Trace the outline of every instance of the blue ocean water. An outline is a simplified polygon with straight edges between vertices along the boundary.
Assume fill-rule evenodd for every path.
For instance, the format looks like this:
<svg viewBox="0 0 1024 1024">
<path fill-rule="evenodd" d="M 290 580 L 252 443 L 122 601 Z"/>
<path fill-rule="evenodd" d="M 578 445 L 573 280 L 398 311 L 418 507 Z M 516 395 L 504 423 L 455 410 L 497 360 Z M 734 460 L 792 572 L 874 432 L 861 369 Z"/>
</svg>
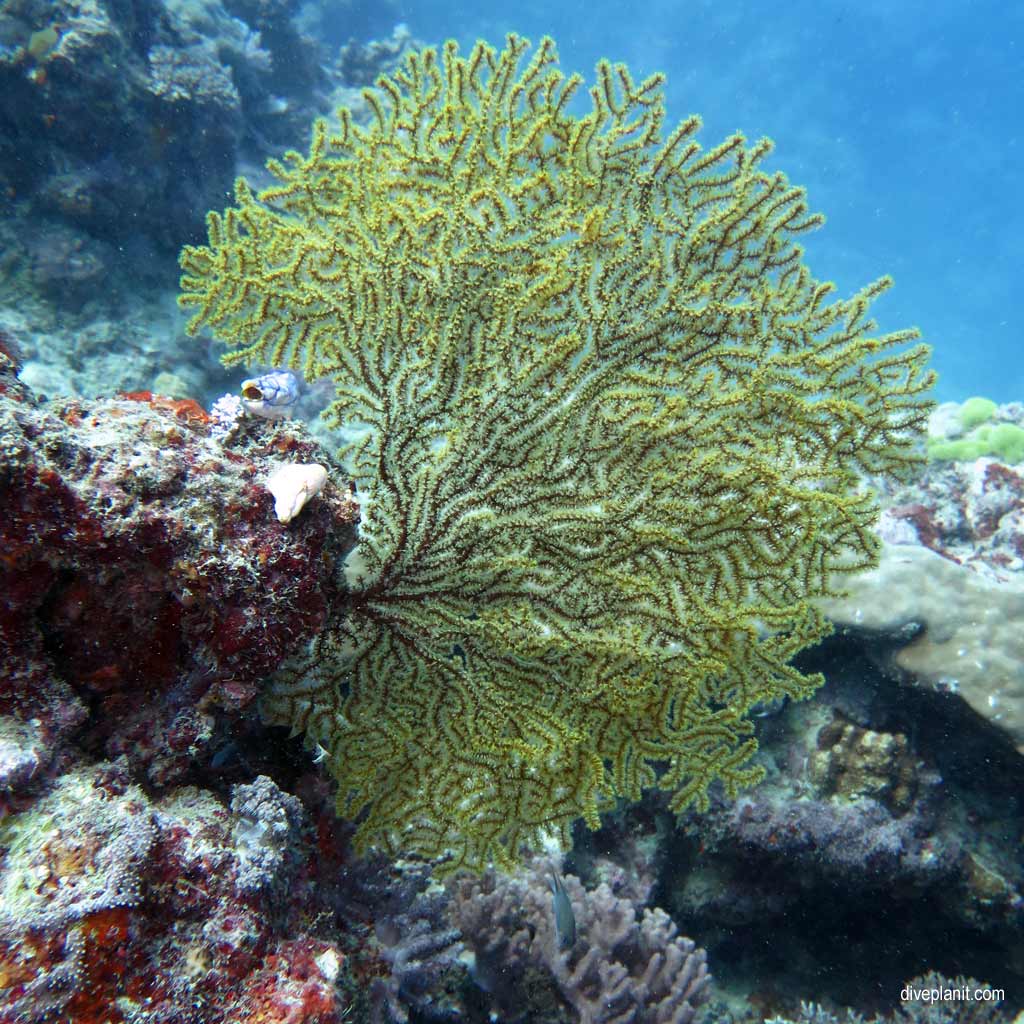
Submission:
<svg viewBox="0 0 1024 1024">
<path fill-rule="evenodd" d="M 774 6 L 753 0 L 656 0 L 636 6 L 609 0 L 557 5 L 536 0 L 507 4 L 423 0 L 389 8 L 418 38 L 433 43 L 452 36 L 467 48 L 479 37 L 499 46 L 509 30 L 537 40 L 546 33 L 557 41 L 563 66 L 589 78 L 599 57 L 626 62 L 637 79 L 659 70 L 668 74 L 667 101 L 672 122 L 696 112 L 704 118 L 703 144 L 712 145 L 737 129 L 752 139 L 767 135 L 777 142 L 772 166 L 808 188 L 812 208 L 827 214 L 827 227 L 805 238 L 809 263 L 817 277 L 834 281 L 844 295 L 885 273 L 893 274 L 897 286 L 874 307 L 883 331 L 917 325 L 935 349 L 939 400 L 959 400 L 977 393 L 1002 402 L 1024 398 L 1024 306 L 1019 301 L 1024 250 L 1024 170 L 1024 5 L 992 1 L 927 3 L 922 0 L 860 0 L 856 3 L 809 0 Z"/>
</svg>

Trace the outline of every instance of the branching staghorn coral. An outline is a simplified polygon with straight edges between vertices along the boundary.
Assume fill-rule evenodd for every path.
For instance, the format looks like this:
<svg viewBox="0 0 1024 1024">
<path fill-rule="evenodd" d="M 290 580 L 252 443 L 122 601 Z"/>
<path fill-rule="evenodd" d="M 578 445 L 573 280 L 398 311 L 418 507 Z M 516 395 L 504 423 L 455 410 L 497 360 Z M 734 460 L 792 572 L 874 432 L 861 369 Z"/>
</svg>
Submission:
<svg viewBox="0 0 1024 1024">
<path fill-rule="evenodd" d="M 268 719 L 303 731 L 327 750 L 343 813 L 359 818 L 361 843 L 450 857 L 449 868 L 511 863 L 523 845 L 582 816 L 593 828 L 600 808 L 655 784 L 671 791 L 673 808 L 704 804 L 715 779 L 730 793 L 759 779 L 747 711 L 758 701 L 809 695 L 821 680 L 792 668 L 790 659 L 829 630 L 808 599 L 841 589 L 842 577 L 876 563 L 875 498 L 858 483 L 858 470 L 899 475 L 917 462 L 914 444 L 928 411 L 927 350 L 910 330 L 875 337 L 868 305 L 891 284 L 885 277 L 844 301 L 806 270 L 796 237 L 821 222 L 783 175 L 761 170 L 771 143 L 734 136 L 707 152 L 695 143 L 696 116 L 665 134 L 661 75 L 636 84 L 624 66 L 600 62 L 587 115 L 569 113 L 581 78 L 560 73 L 553 42 L 545 38 L 524 65 L 528 43 L 512 35 L 501 53 L 481 43 L 463 58 L 453 43 L 411 55 L 400 71 L 365 93 L 373 118 L 362 128 L 342 109 L 336 133 L 317 121 L 308 157 L 292 152 L 268 165 L 280 183 L 256 195 L 239 179 L 235 208 L 208 217 L 209 245 L 184 249 L 181 303 L 196 310 L 189 331 L 208 327 L 231 348 L 225 361 L 288 364 L 337 382 L 333 421 L 362 433 L 344 452 L 364 500 L 361 544 L 347 567 L 350 602 L 307 662 L 272 683 L 263 705 Z"/>
</svg>

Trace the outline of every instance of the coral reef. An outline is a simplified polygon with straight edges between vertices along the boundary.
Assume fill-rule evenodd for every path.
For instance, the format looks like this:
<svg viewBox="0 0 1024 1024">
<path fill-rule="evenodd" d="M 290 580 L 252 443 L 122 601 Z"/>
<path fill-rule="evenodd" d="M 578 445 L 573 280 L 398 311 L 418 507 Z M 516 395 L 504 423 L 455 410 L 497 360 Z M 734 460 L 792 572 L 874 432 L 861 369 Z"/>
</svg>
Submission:
<svg viewBox="0 0 1024 1024">
<path fill-rule="evenodd" d="M 141 877 L 155 840 L 155 831 L 145 795 L 135 786 L 127 787 L 121 800 L 109 800 L 103 790 L 94 786 L 92 772 L 76 771 L 63 775 L 53 792 L 34 806 L 31 812 L 13 816 L 5 825 L 2 845 L 6 851 L 0 910 L 0 933 L 19 928 L 47 933 L 106 910 L 136 906 L 141 900 Z"/>
<path fill-rule="evenodd" d="M 382 73 L 394 74 L 413 47 L 411 34 L 405 23 L 398 23 L 389 38 L 375 40 L 368 44 L 361 44 L 352 38 L 340 48 L 336 60 L 336 67 L 342 80 L 354 87 L 365 87 L 373 85 Z"/>
<path fill-rule="evenodd" d="M 241 1024 L 337 1024 L 349 1018 L 353 993 L 337 983 L 348 959 L 336 942 L 315 937 L 315 922 L 329 910 L 314 884 L 316 851 L 308 839 L 309 824 L 294 798 L 281 793 L 267 778 L 235 789 L 230 813 L 213 795 L 186 786 L 155 802 L 128 780 L 121 766 L 101 763 L 66 773 L 48 796 L 0 824 L 0 894 L 0 1020 L 28 1024 L 50 1020 L 198 1024 L 229 1020 Z M 262 822 L 262 868 L 253 867 L 253 832 Z M 291 871 L 285 900 L 274 877 L 286 860 Z"/>
<path fill-rule="evenodd" d="M 89 4 L 22 0 L 5 6 L 0 29 L 13 44 L 0 51 L 0 117 L 5 129 L 0 147 L 0 179 L 44 219 L 57 218 L 91 235 L 123 242 L 142 233 L 166 251 L 176 246 L 233 171 L 244 144 L 256 132 L 261 146 L 280 129 L 266 108 L 269 97 L 282 92 L 306 102 L 301 121 L 290 125 L 285 137 L 294 138 L 317 107 L 309 102 L 320 65 L 318 44 L 293 32 L 287 46 L 274 18 L 253 25 L 235 17 L 220 3 L 150 2 L 126 5 L 106 0 Z M 33 27 L 51 29 L 54 43 L 42 53 L 29 46 Z M 287 25 L 287 12 L 278 16 Z"/>
<path fill-rule="evenodd" d="M 211 757 L 226 716 L 235 718 L 290 649 L 320 632 L 338 599 L 340 580 L 332 565 L 353 546 L 358 509 L 348 493 L 332 485 L 287 529 L 275 520 L 272 497 L 256 482 L 283 462 L 327 458 L 299 426 L 240 434 L 227 449 L 210 432 L 208 415 L 192 400 L 170 400 L 144 393 L 92 403 L 72 400 L 41 406 L 12 375 L 14 364 L 8 359 L 7 385 L 0 397 L 0 480 L 5 498 L 0 569 L 0 668 L 8 682 L 0 694 L 0 713 L 42 723 L 32 729 L 66 731 L 92 710 L 92 737 L 112 760 L 123 754 L 153 783 L 164 785 L 189 773 L 198 756 Z M 74 700 L 59 700 L 49 715 L 44 697 L 53 685 L 72 688 Z"/>
<path fill-rule="evenodd" d="M 293 861 L 297 859 L 289 849 L 289 837 L 299 834 L 303 815 L 302 805 L 296 797 L 283 793 L 267 776 L 259 776 L 250 784 L 236 785 L 233 790 L 230 808 L 236 819 L 233 838 L 238 860 L 238 886 L 244 893 L 276 887 L 279 891 L 290 883 L 289 869 L 294 868 Z"/>
<path fill-rule="evenodd" d="M 853 723 L 836 719 L 817 733 L 817 750 L 810 755 L 808 773 L 811 780 L 821 791 L 853 801 L 865 796 L 874 799 L 896 814 L 902 814 L 910 808 L 916 796 L 917 765 L 909 750 L 907 738 L 901 734 L 885 733 L 864 729 Z"/>
<path fill-rule="evenodd" d="M 917 546 L 886 546 L 880 567 L 853 581 L 848 597 L 822 602 L 823 609 L 843 630 L 882 633 L 894 641 L 883 651 L 887 664 L 922 684 L 956 695 L 1004 732 L 1024 751 L 1024 637 L 1017 625 L 1024 617 L 1024 581 L 1018 578 L 999 581 Z"/>
<path fill-rule="evenodd" d="M 947 403 L 935 410 L 929 425 L 928 454 L 930 459 L 937 461 L 971 461 L 984 456 L 990 456 L 1010 465 L 1024 463 L 1024 407 L 1019 403 L 1008 403 L 1001 407 L 989 399 L 973 397 L 961 404 Z"/>
<path fill-rule="evenodd" d="M 405 31 L 376 44 L 356 28 L 357 11 L 339 11 L 333 27 L 358 38 L 345 47 L 345 62 L 335 61 L 335 47 L 300 30 L 295 4 L 210 0 L 88 0 L 13 0 L 0 6 L 0 332 L 18 338 L 24 348 L 25 378 L 40 395 L 101 398 L 117 390 L 148 390 L 202 401 L 235 385 L 214 358 L 181 350 L 179 315 L 170 296 L 176 281 L 174 258 L 183 243 L 200 236 L 204 211 L 222 198 L 238 170 L 306 138 L 311 118 L 330 109 L 356 80 L 393 66 L 398 55 L 416 44 Z M 386 36 L 391 23 L 376 28 Z"/>
<path fill-rule="evenodd" d="M 913 481 L 899 485 L 879 482 L 885 504 L 879 527 L 884 543 L 879 567 L 852 580 L 846 598 L 821 602 L 820 606 L 842 630 L 879 641 L 872 645 L 884 670 L 962 700 L 1024 750 L 1024 642 L 1017 624 L 1024 615 L 1024 471 L 986 455 L 966 460 L 931 461 Z M 932 438 L 953 438 L 984 423 L 1017 424 L 1024 422 L 1024 405 L 1013 403 L 998 407 L 980 398 L 962 404 L 947 403 L 934 411 L 929 427 Z"/>
<path fill-rule="evenodd" d="M 1005 459 L 989 457 L 987 451 L 965 458 L 932 461 L 911 484 L 898 487 L 884 486 L 887 507 L 884 523 L 886 538 L 895 543 L 919 543 L 960 564 L 969 565 L 991 578 L 1002 580 L 1024 570 L 1024 471 Z M 938 439 L 956 438 L 964 433 L 963 423 L 992 422 L 1004 427 L 1024 425 L 1024 403 L 1008 403 L 1000 407 L 980 399 L 972 399 L 962 405 L 943 403 L 929 419 L 929 447 Z"/>
<path fill-rule="evenodd" d="M 61 366 L 65 380 L 77 354 L 61 328 L 71 323 L 80 329 L 105 318 L 136 314 L 143 298 L 155 308 L 174 285 L 174 257 L 182 244 L 199 236 L 204 212 L 221 198 L 238 170 L 304 139 L 311 118 L 330 109 L 347 88 L 394 64 L 397 54 L 415 44 L 405 31 L 378 44 L 356 30 L 354 12 L 342 12 L 335 27 L 352 26 L 344 60 L 334 60 L 336 47 L 301 30 L 295 4 L 212 0 L 94 0 L 13 0 L 0 6 L 0 303 L 29 318 L 33 330 L 56 335 L 41 347 L 47 362 Z M 120 387 L 148 387 L 155 374 L 124 381 L 125 368 L 116 367 Z"/>
<path fill-rule="evenodd" d="M 813 1020 L 931 1020 L 924 1007 L 892 1009 L 905 979 L 930 969 L 985 978 L 1004 990 L 1009 1004 L 1001 1010 L 958 1004 L 932 1008 L 939 1019 L 1007 1020 L 1020 1009 L 1020 937 L 1024 921 L 1024 874 L 1018 849 L 1024 828 L 1024 767 L 1009 725 L 989 699 L 994 688 L 1012 685 L 1020 670 L 1011 593 L 1017 572 L 992 558 L 987 536 L 952 527 L 941 512 L 934 517 L 948 525 L 932 534 L 935 551 L 924 549 L 914 533 L 887 547 L 882 562 L 915 570 L 896 588 L 875 585 L 842 615 L 840 632 L 798 659 L 802 671 L 823 671 L 828 682 L 808 703 L 766 703 L 755 718 L 766 781 L 734 803 L 716 798 L 707 814 L 688 813 L 678 822 L 652 793 L 638 807 L 609 816 L 594 837 L 578 836 L 574 859 L 583 874 L 630 886 L 633 864 L 655 873 L 652 896 L 706 946 L 717 976 L 714 1012 L 724 1020 L 757 1021 L 778 1012 L 795 1018 L 795 992 L 831 1007 L 853 1007 L 846 1016 L 813 1007 Z M 898 521 L 890 515 L 913 497 L 940 509 L 982 509 L 983 489 L 966 494 L 959 480 L 1012 480 L 1013 469 L 986 459 L 970 465 L 929 466 L 918 482 L 888 492 L 887 534 Z M 901 655 L 923 643 L 933 644 L 936 677 L 911 671 Z M 956 682 L 969 660 L 979 691 L 970 703 Z M 1003 495 L 989 508 L 1010 508 Z"/>
<path fill-rule="evenodd" d="M 706 814 L 688 813 L 679 824 L 666 814 L 657 829 L 640 815 L 610 825 L 611 837 L 595 836 L 594 845 L 617 860 L 619 834 L 632 834 L 634 844 L 657 841 L 655 898 L 708 947 L 720 996 L 741 992 L 746 1003 L 770 1014 L 793 1009 L 793 993 L 869 1015 L 891 1007 L 905 979 L 930 968 L 985 977 L 1014 996 L 1020 985 L 1019 946 L 1024 917 L 1024 874 L 1019 855 L 1024 765 L 1009 743 L 952 695 L 907 686 L 876 668 L 877 636 L 853 634 L 835 637 L 801 659 L 803 667 L 825 669 L 830 681 L 809 702 L 776 709 L 756 720 L 766 781 L 734 802 L 716 800 Z M 631 855 L 619 867 L 628 872 Z"/>
<path fill-rule="evenodd" d="M 692 1006 L 707 1020 L 748 1024 L 778 1013 L 797 1019 L 799 996 L 815 1000 L 804 1018 L 825 1024 L 879 1014 L 878 1021 L 1002 1021 L 1017 1008 L 1024 881 L 1019 855 L 1024 768 L 1007 738 L 949 690 L 907 685 L 883 667 L 909 636 L 848 628 L 800 657 L 800 670 L 829 679 L 809 702 L 765 702 L 754 711 L 764 784 L 732 804 L 713 786 L 709 811 L 676 817 L 659 791 L 603 816 L 600 832 L 578 831 L 568 889 L 581 938 L 561 955 L 553 947 L 552 901 L 542 863 L 510 878 L 496 875 L 438 883 L 428 862 L 356 857 L 349 841 L 356 826 L 334 818 L 332 789 L 312 756 L 245 712 L 259 679 L 245 676 L 247 658 L 179 659 L 157 687 L 127 670 L 104 682 L 62 656 L 55 595 L 75 580 L 111 597 L 98 613 L 65 623 L 89 637 L 91 664 L 124 664 L 129 631 L 111 605 L 149 607 L 129 589 L 132 574 L 161 568 L 161 545 L 189 545 L 191 530 L 170 525 L 204 489 L 218 516 L 193 523 L 196 530 L 222 528 L 226 510 L 242 518 L 221 537 L 217 589 L 186 581 L 185 630 L 218 620 L 213 605 L 200 617 L 196 605 L 229 599 L 232 567 L 252 541 L 307 541 L 319 551 L 308 569 L 340 609 L 335 552 L 353 543 L 354 504 L 345 490 L 323 492 L 287 528 L 279 525 L 261 482 L 282 458 L 329 460 L 297 422 L 276 423 L 226 413 L 220 431 L 193 402 L 141 394 L 103 402 L 39 401 L 18 377 L 15 345 L 0 336 L 4 492 L 24 494 L 42 470 L 57 471 L 78 502 L 33 509 L 45 535 L 30 538 L 21 515 L 3 524 L 4 629 L 0 731 L 0 1020 L 214 1024 L 444 1022 L 528 1019 L 543 1024 L 608 1019 L 608 1002 L 632 1019 L 689 1019 Z M 904 980 L 929 968 L 984 977 L 1007 993 L 1004 1009 L 958 1004 L 896 1005 Z M 717 981 L 709 987 L 702 959 L 655 904 L 707 948 Z M 246 562 L 279 594 L 273 559 Z M 266 624 L 278 658 L 268 603 L 251 625 Z M 937 499 L 956 466 L 928 483 Z M 140 473 L 163 491 L 129 488 Z M 263 592 L 257 576 L 246 586 L 250 601 Z M 33 585 L 40 580 L 52 598 L 40 604 Z M 293 610 L 308 632 L 319 624 Z M 263 640 L 251 635 L 257 665 Z"/>
<path fill-rule="evenodd" d="M 285 745 L 245 713 L 259 685 L 291 646 L 315 634 L 338 599 L 339 561 L 353 543 L 357 508 L 349 492 L 330 484 L 289 527 L 278 523 L 260 479 L 284 459 L 328 457 L 297 422 L 238 421 L 230 435 L 218 434 L 198 404 L 144 393 L 99 401 L 39 401 L 16 375 L 17 355 L 0 340 L 0 485 L 8 503 L 0 535 L 0 1020 L 28 1024 L 52 1020 L 192 1024 L 338 1024 L 342 1019 L 385 1022 L 446 1002 L 440 973 L 466 980 L 444 901 L 419 895 L 429 884 L 428 868 L 403 887 L 400 873 L 355 862 L 324 787 L 296 780 L 296 767 L 316 770 L 297 744 Z M 384 874 L 387 900 L 375 898 L 364 928 L 366 879 Z M 291 780 L 302 799 L 280 788 Z M 458 983 L 446 1000 L 458 1006 Z"/>
<path fill-rule="evenodd" d="M 137 246 L 140 233 L 165 252 L 218 190 L 217 180 L 231 173 L 244 125 L 239 96 L 226 69 L 208 46 L 201 59 L 192 56 L 194 36 L 175 11 L 157 3 L 134 4 L 21 1 L 5 6 L 3 17 L 7 38 L 28 40 L 32 27 L 52 26 L 57 38 L 54 47 L 35 57 L 23 46 L 8 47 L 0 57 L 0 118 L 5 128 L 0 149 L 0 179 L 19 199 L 23 212 L 35 215 L 35 234 L 48 235 L 59 224 L 83 237 Z"/>
<path fill-rule="evenodd" d="M 914 330 L 874 338 L 867 308 L 889 280 L 839 301 L 802 266 L 798 235 L 818 224 L 801 190 L 759 168 L 771 145 L 735 136 L 705 153 L 694 140 L 700 121 L 692 117 L 664 135 L 660 76 L 635 84 L 625 67 L 601 62 L 587 115 L 568 112 L 581 79 L 560 74 L 549 38 L 526 61 L 526 42 L 512 36 L 500 54 L 481 42 L 464 58 L 453 44 L 409 56 L 401 70 L 364 95 L 374 118 L 362 129 L 343 108 L 337 133 L 316 122 L 310 152 L 267 164 L 280 183 L 255 195 L 244 178 L 236 182 L 236 207 L 208 217 L 209 245 L 183 249 L 182 305 L 195 311 L 189 330 L 209 326 L 231 349 L 226 361 L 287 363 L 338 384 L 333 419 L 361 431 L 346 456 L 368 494 L 343 631 L 276 683 L 262 707 L 271 720 L 300 728 L 328 751 L 344 814 L 361 817 L 359 843 L 451 857 L 449 868 L 515 862 L 521 846 L 582 816 L 593 827 L 614 793 L 636 799 L 651 784 L 672 791 L 675 808 L 706 801 L 709 784 L 720 778 L 730 793 L 758 778 L 746 712 L 760 700 L 809 694 L 821 680 L 795 672 L 789 659 L 828 631 L 808 600 L 876 561 L 875 504 L 855 473 L 906 474 L 918 461 L 913 442 L 928 412 L 926 346 L 902 347 Z"/>
<path fill-rule="evenodd" d="M 380 1023 L 394 1021 L 403 1024 L 408 1020 L 442 1022 L 467 1020 L 465 994 L 471 986 L 462 956 L 463 948 L 459 930 L 452 924 L 447 891 L 433 879 L 430 864 L 411 860 L 390 861 L 378 855 L 347 865 L 335 883 L 337 915 L 349 932 L 362 936 L 361 942 L 373 949 L 380 965 L 374 975 L 365 977 L 366 1009 L 371 1020 Z"/>
<path fill-rule="evenodd" d="M 522 73 L 508 54 L 417 56 L 407 29 L 330 54 L 305 36 L 296 0 L 13 0 L 0 11 L 0 433 L 0 1023 L 5 1024 L 340 1024 L 649 1021 L 919 1024 L 1000 1024 L 1021 1009 L 1024 920 L 1021 593 L 1024 576 L 1024 405 L 975 399 L 937 408 L 919 446 L 923 354 L 886 350 L 910 334 L 875 338 L 866 308 L 881 284 L 843 304 L 809 279 L 793 237 L 814 223 L 798 190 L 759 169 L 766 149 L 734 138 L 705 154 L 695 147 L 695 120 L 663 139 L 658 87 L 602 64 L 590 114 L 572 116 L 545 46 Z M 342 470 L 301 422 L 256 423 L 235 395 L 206 412 L 196 403 L 236 384 L 200 349 L 178 350 L 176 312 L 136 302 L 243 161 L 298 139 L 329 98 L 352 107 L 352 122 L 277 168 L 286 178 L 263 194 L 292 205 L 280 224 L 247 192 L 217 255 L 283 253 L 273 293 L 309 299 L 310 335 L 277 335 L 326 374 L 300 397 L 300 417 L 340 394 L 335 416 L 360 432 L 349 454 L 366 520 L 355 555 L 357 503 Z M 509 852 L 522 836 L 566 827 L 582 808 L 598 832 L 577 828 L 568 886 L 579 940 L 559 951 L 545 864 L 440 883 L 434 875 Z M 839 633 L 799 653 L 823 628 L 815 612 L 793 622 L 800 601 L 874 558 L 866 483 L 881 493 L 881 566 L 825 608 Z M 323 462 L 330 480 L 290 524 L 278 523 L 266 485 L 281 466 Z M 444 863 L 355 853 L 371 844 L 436 852 L 471 821 L 488 834 Z M 309 661 L 301 655 L 275 681 L 268 719 L 309 729 L 305 746 L 258 720 L 255 697 L 277 667 L 327 626 Z M 1005 985 L 1004 1006 L 901 995 L 900 989 L 983 988 L 927 968 Z M 308 173 L 334 204 L 306 218 L 297 197 Z M 406 201 L 380 207 L 371 172 L 384 165 Z M 707 794 L 705 811 L 669 803 L 680 780 Z M 248 278 L 230 297 L 240 315 L 264 295 Z M 321 760 L 349 787 L 346 823 Z M 728 784 L 765 774 L 763 786 L 730 799 Z M 375 787 L 375 772 L 404 772 L 405 788 Z M 329 351 L 334 317 L 348 318 L 341 352 Z M 128 316 L 95 317 L 104 303 L 132 302 Z M 305 250 L 308 226 L 322 216 L 325 235 Z M 671 226 L 654 250 L 642 224 Z M 239 346 L 274 344 L 259 328 Z M 349 9 L 330 30 L 350 34 Z M 348 193 L 332 175 L 354 169 Z"/>
<path fill-rule="evenodd" d="M 44 324 L 35 313 L 9 307 L 0 309 L 0 335 L 18 345 L 24 363 L 19 377 L 41 397 L 103 398 L 119 391 L 147 390 L 177 398 L 201 396 L 212 379 L 222 392 L 230 381 L 212 358 L 168 359 L 168 349 L 178 332 L 167 313 L 146 306 L 120 318 L 94 317 L 84 325 L 48 315 Z"/>
<path fill-rule="evenodd" d="M 508 878 L 488 874 L 484 879 L 464 880 L 454 884 L 453 914 L 471 956 L 471 970 L 495 1007 L 491 1020 L 550 1019 L 555 1009 L 548 1002 L 569 1004 L 582 1024 L 607 1024 L 629 1021 L 639 1024 L 689 1024 L 708 997 L 710 980 L 703 953 L 690 940 L 678 936 L 677 928 L 662 910 L 646 908 L 639 919 L 634 903 L 614 895 L 605 884 L 588 893 L 573 875 L 563 879 L 576 916 L 577 932 L 573 948 L 562 950 L 555 932 L 547 874 L 550 869 L 540 862 Z"/>
<path fill-rule="evenodd" d="M 898 491 L 890 497 L 883 521 L 884 535 L 893 543 L 925 546 L 955 563 L 967 566 L 987 579 L 999 582 L 1012 580 L 1016 574 L 1024 574 L 1024 471 L 983 456 L 971 462 L 930 467 L 912 487 Z"/>
</svg>

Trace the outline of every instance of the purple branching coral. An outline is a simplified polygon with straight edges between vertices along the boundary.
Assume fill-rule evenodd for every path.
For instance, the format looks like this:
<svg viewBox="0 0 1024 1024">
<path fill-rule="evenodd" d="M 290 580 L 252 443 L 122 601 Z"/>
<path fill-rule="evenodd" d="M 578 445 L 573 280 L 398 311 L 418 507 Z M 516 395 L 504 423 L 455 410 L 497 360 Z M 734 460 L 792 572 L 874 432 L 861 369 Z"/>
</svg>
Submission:
<svg viewBox="0 0 1024 1024">
<path fill-rule="evenodd" d="M 378 855 L 362 859 L 347 859 L 335 869 L 327 868 L 336 898 L 336 915 L 344 933 L 361 945 L 377 962 L 376 968 L 367 972 L 367 1019 L 370 1024 L 403 1024 L 411 1019 L 437 1022 L 465 1020 L 458 994 L 464 987 L 466 969 L 460 958 L 462 951 L 459 930 L 451 924 L 448 892 L 436 882 L 427 863 L 412 860 L 390 861 Z M 350 825 L 337 826 L 343 834 L 351 835 Z"/>
<path fill-rule="evenodd" d="M 492 996 L 499 1020 L 509 1020 L 522 1011 L 524 979 L 542 969 L 549 973 L 559 998 L 577 1011 L 581 1024 L 688 1024 L 709 995 L 710 980 L 703 951 L 682 935 L 667 914 L 657 908 L 645 908 L 639 919 L 633 902 L 614 896 L 606 884 L 588 892 L 574 875 L 564 879 L 576 918 L 577 940 L 569 950 L 559 950 L 551 906 L 551 896 L 541 862 L 530 871 L 516 875 L 466 880 L 454 884 L 453 915 L 473 960 L 474 977 Z M 528 999 L 538 997 L 531 984 Z"/>
</svg>

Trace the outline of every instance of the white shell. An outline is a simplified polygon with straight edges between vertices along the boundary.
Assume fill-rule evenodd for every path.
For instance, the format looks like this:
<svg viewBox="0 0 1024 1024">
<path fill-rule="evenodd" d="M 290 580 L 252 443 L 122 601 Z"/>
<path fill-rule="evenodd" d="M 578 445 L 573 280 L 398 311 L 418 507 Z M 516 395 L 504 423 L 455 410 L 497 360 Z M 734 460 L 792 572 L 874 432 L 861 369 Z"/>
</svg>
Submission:
<svg viewBox="0 0 1024 1024">
<path fill-rule="evenodd" d="M 283 523 L 290 522 L 301 510 L 309 499 L 321 491 L 327 481 L 327 469 L 319 464 L 286 464 L 277 469 L 266 482 L 266 486 L 275 499 L 275 512 L 279 521 Z"/>
</svg>

